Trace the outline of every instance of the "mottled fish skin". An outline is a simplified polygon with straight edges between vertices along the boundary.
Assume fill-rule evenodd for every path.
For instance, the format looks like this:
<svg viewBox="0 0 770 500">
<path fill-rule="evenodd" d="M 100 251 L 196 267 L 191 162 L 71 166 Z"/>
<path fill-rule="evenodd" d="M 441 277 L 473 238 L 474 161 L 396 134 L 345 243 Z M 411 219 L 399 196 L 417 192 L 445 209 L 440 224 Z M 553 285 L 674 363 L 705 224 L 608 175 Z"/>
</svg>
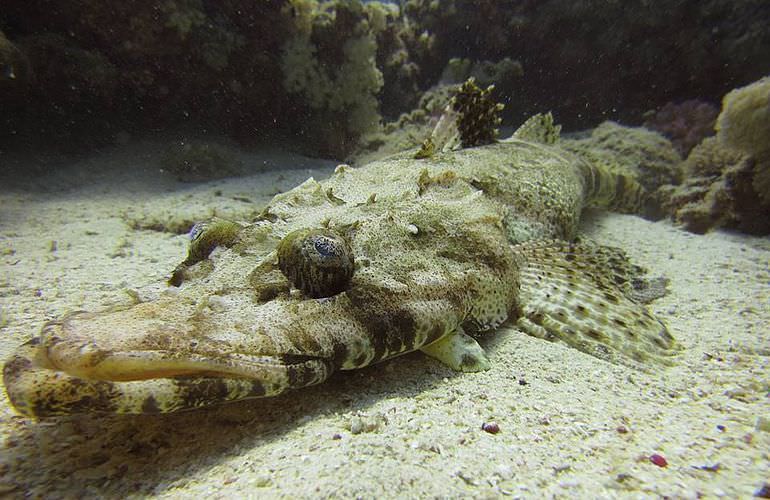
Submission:
<svg viewBox="0 0 770 500">
<path fill-rule="evenodd" d="M 595 255 L 603 253 L 566 243 L 575 239 L 581 209 L 591 204 L 632 210 L 644 195 L 632 176 L 596 167 L 554 145 L 514 138 L 494 144 L 438 154 L 428 159 L 415 160 L 411 151 L 358 168 L 339 166 L 330 178 L 319 183 L 312 179 L 274 198 L 256 221 L 243 223 L 232 240 L 178 269 L 178 284 L 154 301 L 96 313 L 75 313 L 45 325 L 38 337 L 20 347 L 4 366 L 4 383 L 11 401 L 22 415 L 41 417 L 78 413 L 157 413 L 192 409 L 224 402 L 269 396 L 322 382 L 337 370 L 355 369 L 419 349 L 457 369 L 469 371 L 487 369 L 489 362 L 473 337 L 512 319 L 527 333 L 566 343 L 612 361 L 645 363 L 668 359 L 676 345 L 664 326 L 623 292 L 623 281 L 631 278 Z M 355 271 L 345 291 L 328 297 L 310 298 L 293 288 L 278 266 L 276 250 L 283 237 L 295 230 L 323 227 L 343 236 L 355 256 Z"/>
</svg>

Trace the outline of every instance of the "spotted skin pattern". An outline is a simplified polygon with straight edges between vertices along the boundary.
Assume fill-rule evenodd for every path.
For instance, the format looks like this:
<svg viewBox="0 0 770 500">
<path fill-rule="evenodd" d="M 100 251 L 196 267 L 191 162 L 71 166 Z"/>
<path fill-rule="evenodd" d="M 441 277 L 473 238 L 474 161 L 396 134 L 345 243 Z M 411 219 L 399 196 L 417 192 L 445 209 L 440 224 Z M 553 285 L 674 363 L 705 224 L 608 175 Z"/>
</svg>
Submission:
<svg viewBox="0 0 770 500">
<path fill-rule="evenodd" d="M 419 349 L 456 369 L 470 372 L 489 368 L 490 362 L 474 338 L 510 320 L 524 332 L 549 340 L 557 340 L 609 361 L 643 365 L 669 361 L 677 346 L 663 324 L 632 299 L 626 287 L 636 272 L 617 251 L 573 243 L 581 210 L 590 204 L 632 210 L 644 195 L 632 176 L 592 165 L 560 148 L 557 141 L 541 142 L 514 137 L 497 143 L 415 159 L 413 150 L 357 168 L 341 165 L 329 179 L 320 182 L 310 179 L 290 191 L 277 195 L 254 222 L 213 224 L 227 239 L 203 234 L 197 240 L 208 242 L 204 252 L 193 248 L 190 257 L 174 271 L 173 286 L 156 300 L 96 313 L 77 312 L 45 325 L 39 336 L 19 347 L 3 368 L 5 388 L 13 405 L 23 416 L 42 417 L 80 413 L 159 413 L 193 409 L 229 401 L 273 396 L 291 389 L 322 383 L 335 371 L 360 368 Z M 355 271 L 341 292 L 330 294 L 303 281 L 302 287 L 321 297 L 311 297 L 296 288 L 279 266 L 278 247 L 285 236 L 300 230 L 327 231 L 355 256 Z"/>
</svg>

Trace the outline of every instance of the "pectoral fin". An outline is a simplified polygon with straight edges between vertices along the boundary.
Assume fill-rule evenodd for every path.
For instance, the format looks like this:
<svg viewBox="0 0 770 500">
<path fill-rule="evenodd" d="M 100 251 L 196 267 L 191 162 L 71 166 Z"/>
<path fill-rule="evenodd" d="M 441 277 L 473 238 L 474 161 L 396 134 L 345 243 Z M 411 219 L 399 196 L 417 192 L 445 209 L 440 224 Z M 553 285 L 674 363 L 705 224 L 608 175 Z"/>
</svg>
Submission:
<svg viewBox="0 0 770 500">
<path fill-rule="evenodd" d="M 631 283 L 644 270 L 631 264 L 620 250 L 604 247 L 555 241 L 525 243 L 514 248 L 521 260 L 521 289 L 520 294 L 521 314 L 517 322 L 518 328 L 531 335 L 548 340 L 561 341 L 582 351 L 612 362 L 636 366 L 652 362 L 672 364 L 671 356 L 677 352 L 678 346 L 664 324 L 650 313 L 645 306 L 635 301 Z"/>
<path fill-rule="evenodd" d="M 491 367 L 490 363 L 483 350 L 476 340 L 464 333 L 463 329 L 459 327 L 454 331 L 446 335 L 435 342 L 421 348 L 422 352 L 437 359 L 457 371 L 470 372 L 475 372 L 487 370 Z"/>
</svg>

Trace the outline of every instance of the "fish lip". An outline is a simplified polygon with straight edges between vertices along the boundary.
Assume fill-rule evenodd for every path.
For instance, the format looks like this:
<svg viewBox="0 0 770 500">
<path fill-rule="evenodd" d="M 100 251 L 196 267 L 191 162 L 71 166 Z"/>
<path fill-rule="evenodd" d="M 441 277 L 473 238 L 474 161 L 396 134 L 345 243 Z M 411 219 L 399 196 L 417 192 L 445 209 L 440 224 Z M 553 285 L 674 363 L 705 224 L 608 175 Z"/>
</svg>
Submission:
<svg viewBox="0 0 770 500">
<path fill-rule="evenodd" d="M 212 354 L 163 350 L 134 350 L 116 351 L 100 349 L 91 343 L 73 342 L 59 342 L 50 346 L 43 346 L 40 350 L 35 363 L 37 367 L 61 372 L 74 377 L 90 380 L 113 381 L 117 382 L 173 378 L 185 378 L 206 377 L 256 379 L 270 378 L 271 373 L 284 370 L 294 365 L 299 365 L 324 358 L 316 356 L 302 355 L 258 355 L 243 353 Z"/>
<path fill-rule="evenodd" d="M 9 400 L 20 414 L 35 418 L 56 417 L 86 413 L 101 414 L 147 414 L 185 411 L 237 401 L 278 395 L 289 389 L 321 383 L 334 369 L 326 358 L 307 356 L 248 356 L 252 364 L 252 372 L 213 370 L 208 366 L 182 373 L 177 369 L 163 373 L 125 374 L 117 378 L 114 373 L 107 377 L 86 377 L 74 373 L 70 367 L 60 368 L 52 365 L 39 337 L 19 346 L 3 367 L 3 380 Z M 113 358 L 118 360 L 133 359 L 138 354 L 145 358 L 147 351 L 112 353 L 103 359 Z M 202 362 L 211 362 L 211 358 L 202 358 Z M 242 354 L 239 366 L 245 362 Z"/>
<path fill-rule="evenodd" d="M 75 312 L 59 320 L 50 322 L 45 325 L 31 355 L 36 368 L 52 370 L 77 378 L 88 380 L 121 382 L 157 379 L 207 377 L 251 379 L 273 379 L 295 366 L 315 362 L 326 362 L 330 360 L 323 356 L 299 353 L 265 353 L 241 352 L 226 344 L 208 344 L 192 338 L 183 344 L 175 343 L 169 347 L 153 345 L 145 346 L 141 340 L 137 342 L 118 342 L 113 346 L 111 341 L 106 345 L 86 335 L 81 335 L 73 321 L 77 319 L 89 319 L 99 314 L 83 312 Z"/>
</svg>

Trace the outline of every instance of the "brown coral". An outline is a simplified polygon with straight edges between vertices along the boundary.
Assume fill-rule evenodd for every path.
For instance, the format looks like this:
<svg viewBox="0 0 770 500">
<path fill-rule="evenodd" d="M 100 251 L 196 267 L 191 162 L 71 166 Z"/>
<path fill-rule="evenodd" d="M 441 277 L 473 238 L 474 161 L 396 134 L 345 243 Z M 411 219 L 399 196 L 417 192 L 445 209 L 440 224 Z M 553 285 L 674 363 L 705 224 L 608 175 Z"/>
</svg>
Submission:
<svg viewBox="0 0 770 500">
<path fill-rule="evenodd" d="M 668 102 L 660 109 L 648 115 L 644 123 L 645 127 L 659 132 L 668 138 L 683 157 L 687 156 L 692 149 L 705 138 L 714 134 L 714 126 L 719 110 L 712 104 L 703 101 L 692 99 L 677 104 Z"/>
<path fill-rule="evenodd" d="M 739 203 L 747 204 L 737 194 L 741 193 L 746 194 L 747 181 L 751 179 L 750 175 L 753 164 L 747 155 L 720 145 L 716 138 L 712 137 L 705 140 L 694 148 L 683 165 L 685 180 L 681 185 L 664 187 L 658 194 L 664 199 L 664 210 L 672 214 L 675 220 L 690 232 L 703 233 L 715 227 L 741 227 L 741 210 L 737 207 Z"/>
<path fill-rule="evenodd" d="M 666 187 L 660 193 L 670 214 L 688 230 L 701 233 L 713 228 L 728 227 L 755 234 L 770 234 L 770 146 L 767 139 L 770 135 L 770 78 L 763 78 L 757 82 L 729 93 L 724 97 L 722 110 L 717 120 L 717 136 L 706 139 L 693 149 L 683 165 L 686 176 L 683 185 Z"/>
</svg>

